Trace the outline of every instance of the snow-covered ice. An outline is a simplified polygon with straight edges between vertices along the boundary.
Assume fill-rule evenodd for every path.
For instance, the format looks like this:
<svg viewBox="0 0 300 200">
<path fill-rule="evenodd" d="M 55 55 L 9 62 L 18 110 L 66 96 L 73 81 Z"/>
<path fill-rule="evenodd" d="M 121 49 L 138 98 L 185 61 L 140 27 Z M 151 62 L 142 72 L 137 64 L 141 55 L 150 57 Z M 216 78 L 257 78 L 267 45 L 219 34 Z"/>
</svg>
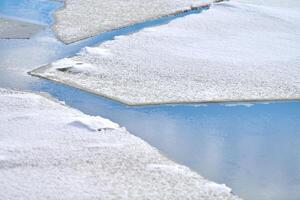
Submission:
<svg viewBox="0 0 300 200">
<path fill-rule="evenodd" d="M 115 40 L 105 42 L 98 46 L 85 48 L 78 55 L 55 62 L 51 65 L 37 70 L 31 74 L 40 76 L 67 84 L 129 104 L 153 104 L 162 103 L 238 101 L 300 99 L 300 16 L 299 7 L 294 8 L 246 4 L 232 1 L 215 5 L 208 10 L 201 13 L 179 18 L 165 25 L 145 29 L 127 36 L 116 37 Z"/>
<path fill-rule="evenodd" d="M 80 112 L 37 94 L 0 89 L 0 193 L 0 199 L 73 199 L 156 199 L 193 199 L 198 200 L 203 199 L 208 200 L 239 199 L 232 195 L 228 187 L 208 181 L 186 167 L 177 164 L 160 154 L 157 150 L 138 138 L 132 135 L 118 125 L 106 119 L 86 115 Z"/>
<path fill-rule="evenodd" d="M 43 25 L 36 24 L 28 22 L 21 21 L 19 20 L 6 18 L 0 17 L 0 39 L 28 39 L 33 35 L 40 31 L 44 28 Z"/>
<path fill-rule="evenodd" d="M 235 1 L 245 3 L 257 4 L 259 5 L 272 6 L 280 8 L 284 7 L 287 8 L 295 9 L 299 9 L 300 5 L 300 1 L 296 0 L 233 0 Z"/>
<path fill-rule="evenodd" d="M 152 19 L 184 11 L 190 10 L 196 7 L 200 7 L 212 2 L 212 0 L 100 0 L 65 0 L 65 7 L 55 12 L 56 23 L 54 24 L 53 29 L 57 36 L 65 43 L 70 43 L 99 34 L 99 33 L 108 31 Z"/>
</svg>

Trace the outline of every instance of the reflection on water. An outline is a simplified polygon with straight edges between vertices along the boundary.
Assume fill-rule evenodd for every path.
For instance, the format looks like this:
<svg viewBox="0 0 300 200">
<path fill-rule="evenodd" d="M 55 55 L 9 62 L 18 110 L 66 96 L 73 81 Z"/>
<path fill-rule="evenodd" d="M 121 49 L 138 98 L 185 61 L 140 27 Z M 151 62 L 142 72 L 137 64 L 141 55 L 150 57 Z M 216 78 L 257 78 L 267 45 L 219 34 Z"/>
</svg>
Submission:
<svg viewBox="0 0 300 200">
<path fill-rule="evenodd" d="M 98 115 L 111 119 L 125 127 L 132 133 L 142 138 L 160 150 L 169 157 L 190 167 L 204 176 L 219 183 L 225 183 L 232 188 L 235 193 L 246 199 L 300 199 L 300 102 L 282 102 L 265 104 L 225 105 L 218 104 L 198 105 L 175 105 L 132 107 L 127 106 L 66 86 L 28 76 L 26 72 L 60 58 L 74 54 L 82 47 L 113 38 L 113 36 L 130 32 L 146 26 L 158 24 L 157 20 L 98 36 L 84 41 L 67 46 L 56 40 L 48 29 L 40 33 L 30 40 L 0 40 L 0 87 L 13 88 L 47 92 L 71 106 L 79 109 L 87 114 Z M 42 1 L 8 1 L 0 1 L 0 10 L 12 14 L 14 9 L 18 9 L 18 5 L 25 8 L 29 8 L 42 13 L 34 16 L 50 17 L 48 11 L 56 7 L 51 3 Z M 28 19 L 40 21 L 30 14 Z M 159 22 L 166 22 L 172 18 L 168 18 Z M 37 6 L 27 4 L 35 2 Z M 20 2 L 17 6 L 12 2 Z"/>
</svg>

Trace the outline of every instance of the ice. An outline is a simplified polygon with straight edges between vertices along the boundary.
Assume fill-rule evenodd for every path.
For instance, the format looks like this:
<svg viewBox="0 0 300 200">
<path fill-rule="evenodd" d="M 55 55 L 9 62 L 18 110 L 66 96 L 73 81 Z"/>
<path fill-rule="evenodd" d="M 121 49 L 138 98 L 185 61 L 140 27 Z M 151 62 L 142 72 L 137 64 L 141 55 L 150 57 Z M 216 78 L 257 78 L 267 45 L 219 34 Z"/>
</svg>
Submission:
<svg viewBox="0 0 300 200">
<path fill-rule="evenodd" d="M 65 0 L 65 7 L 59 10 L 55 14 L 56 22 L 53 27 L 53 29 L 59 39 L 66 43 L 70 43 L 99 34 L 100 33 L 123 27 L 155 18 L 193 9 L 193 8 L 202 6 L 212 2 L 212 0 L 100 0 Z"/>
<path fill-rule="evenodd" d="M 300 1 L 296 0 L 233 0 L 236 1 L 244 3 L 255 4 L 268 6 L 272 6 L 280 8 L 285 7 L 283 8 L 299 9 L 300 5 Z"/>
<path fill-rule="evenodd" d="M 26 22 L 14 19 L 12 19 L 0 17 L 0 39 L 28 39 L 35 34 L 43 29 L 44 27 L 43 25 Z"/>
<path fill-rule="evenodd" d="M 250 101 L 263 100 L 283 100 L 300 98 L 300 12 L 295 8 L 270 6 L 255 4 L 246 4 L 233 1 L 214 5 L 208 10 L 201 13 L 179 18 L 165 25 L 149 28 L 127 36 L 118 37 L 113 40 L 101 44 L 95 47 L 84 49 L 76 56 L 67 59 L 74 63 L 80 62 L 94 67 L 81 68 L 82 73 L 76 73 L 54 70 L 58 62 L 62 66 L 70 66 L 64 60 L 56 62 L 49 66 L 33 71 L 32 74 L 44 77 L 70 85 L 132 105 L 147 104 L 197 102 Z M 72 64 L 71 66 L 75 71 L 77 66 Z"/>
<path fill-rule="evenodd" d="M 91 47 L 86 47 L 80 52 L 83 52 L 84 56 L 86 54 L 90 54 L 95 56 L 99 55 L 100 56 L 110 56 L 111 54 L 109 50 L 110 49 L 105 49 L 98 47 L 95 48 Z"/>
<path fill-rule="evenodd" d="M 142 140 L 132 135 L 115 123 L 97 116 L 89 116 L 43 96 L 31 93 L 0 89 L 0 195 L 0 199 L 28 199 L 32 200 L 39 199 L 85 199 L 89 200 L 96 199 L 139 199 L 181 199 L 210 200 L 239 199 L 230 193 L 230 189 L 224 185 L 220 185 L 207 180 L 188 168 L 177 164 L 163 156 L 155 149 Z"/>
<path fill-rule="evenodd" d="M 90 64 L 87 63 L 77 62 L 69 58 L 65 58 L 63 59 L 58 61 L 54 63 L 53 64 L 53 70 L 52 68 L 51 72 L 58 70 L 59 71 L 65 72 L 78 74 L 79 73 L 88 73 L 93 72 L 96 70 L 94 66 Z M 95 55 L 94 53 L 93 55 Z"/>
</svg>

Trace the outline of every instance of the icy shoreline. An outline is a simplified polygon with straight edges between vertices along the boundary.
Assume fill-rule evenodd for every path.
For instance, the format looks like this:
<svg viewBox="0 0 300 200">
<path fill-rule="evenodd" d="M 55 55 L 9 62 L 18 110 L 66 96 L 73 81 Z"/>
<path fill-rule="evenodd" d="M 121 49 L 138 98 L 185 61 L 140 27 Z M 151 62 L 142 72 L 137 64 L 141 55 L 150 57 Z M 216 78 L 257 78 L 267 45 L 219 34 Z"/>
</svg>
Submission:
<svg viewBox="0 0 300 200">
<path fill-rule="evenodd" d="M 163 156 L 155 149 L 140 139 L 132 135 L 118 125 L 106 119 L 86 115 L 76 110 L 63 105 L 36 94 L 0 89 L 0 138 L 0 189 L 0 199 L 62 199 L 119 199 L 206 199 L 221 199 L 240 199 L 231 194 L 228 187 L 208 181 L 186 167 L 177 164 Z"/>
<path fill-rule="evenodd" d="M 35 70 L 30 74 L 59 82 L 131 105 L 137 105 L 171 103 L 222 102 L 250 101 L 289 100 L 300 99 L 299 70 L 299 50 L 298 46 L 300 39 L 298 35 L 300 15 L 294 10 L 252 5 L 233 2 L 216 4 L 213 8 L 200 14 L 187 16 L 158 27 L 148 28 L 128 36 L 119 36 L 98 46 L 84 48 L 78 55 L 55 62 L 51 65 Z"/>
</svg>

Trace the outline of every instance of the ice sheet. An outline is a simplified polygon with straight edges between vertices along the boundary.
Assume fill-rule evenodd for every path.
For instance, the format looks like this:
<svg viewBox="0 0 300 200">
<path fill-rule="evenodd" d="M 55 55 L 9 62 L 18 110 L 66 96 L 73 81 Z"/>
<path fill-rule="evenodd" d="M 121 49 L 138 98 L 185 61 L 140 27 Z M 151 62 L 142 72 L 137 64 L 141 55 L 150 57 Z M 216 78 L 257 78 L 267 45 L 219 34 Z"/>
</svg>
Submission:
<svg viewBox="0 0 300 200">
<path fill-rule="evenodd" d="M 30 37 L 38 32 L 44 28 L 42 25 L 35 24 L 33 23 L 25 22 L 17 20 L 0 17 L 0 39 L 29 39 Z"/>
<path fill-rule="evenodd" d="M 214 6 L 207 11 L 177 19 L 166 25 L 146 29 L 128 36 L 121 36 L 94 47 L 88 47 L 82 50 L 78 55 L 58 61 L 49 66 L 36 70 L 32 74 L 40 76 L 57 81 L 130 104 L 147 104 L 193 102 L 238 101 L 300 99 L 300 14 L 293 9 L 261 6 L 231 2 L 226 2 Z"/>
<path fill-rule="evenodd" d="M 228 187 L 208 181 L 186 167 L 177 164 L 163 156 L 155 149 L 140 139 L 132 135 L 118 125 L 106 119 L 99 117 L 92 117 L 36 94 L 0 89 L 0 195 L 0 199 L 102 199 L 186 199 L 208 200 L 239 199 L 231 194 Z"/>
<path fill-rule="evenodd" d="M 292 9 L 299 9 L 300 5 L 300 1 L 296 0 L 233 0 L 236 1 L 244 3 L 255 4 L 268 6 L 272 6 L 280 8 L 284 7 Z"/>
<path fill-rule="evenodd" d="M 56 22 L 53 27 L 53 29 L 59 39 L 66 43 L 70 43 L 99 34 L 99 33 L 119 28 L 147 20 L 188 10 L 210 3 L 213 0 L 100 0 L 65 0 L 65 7 L 59 10 L 55 14 Z"/>
</svg>

